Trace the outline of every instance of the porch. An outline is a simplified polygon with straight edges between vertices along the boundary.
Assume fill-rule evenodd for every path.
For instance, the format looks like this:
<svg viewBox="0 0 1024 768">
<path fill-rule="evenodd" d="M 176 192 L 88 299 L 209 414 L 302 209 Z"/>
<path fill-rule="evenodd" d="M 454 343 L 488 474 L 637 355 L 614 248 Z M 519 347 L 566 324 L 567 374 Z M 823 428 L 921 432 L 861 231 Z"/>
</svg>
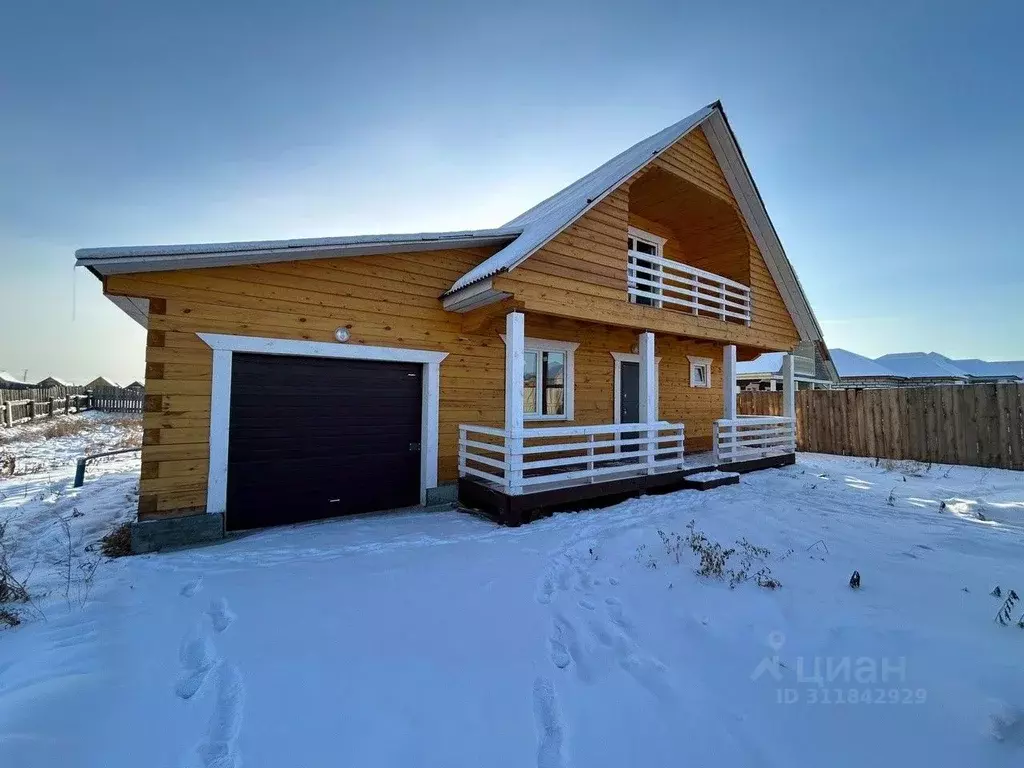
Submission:
<svg viewBox="0 0 1024 768">
<path fill-rule="evenodd" d="M 635 348 L 639 382 L 638 406 L 632 419 L 617 418 L 615 423 L 554 425 L 536 410 L 528 421 L 523 405 L 532 410 L 545 395 L 528 372 L 525 360 L 528 353 L 522 312 L 506 314 L 505 343 L 505 425 L 460 424 L 458 447 L 459 497 L 461 504 L 478 510 L 507 526 L 528 522 L 558 508 L 613 503 L 625 497 L 688 488 L 706 488 L 725 481 L 719 473 L 741 473 L 795 462 L 795 418 L 792 356 L 785 356 L 784 375 L 787 408 L 782 416 L 743 417 L 736 414 L 736 346 L 724 346 L 722 356 L 722 418 L 714 420 L 711 450 L 687 453 L 685 421 L 659 419 L 658 359 L 655 355 L 655 335 L 649 331 L 638 334 Z M 567 365 L 562 386 L 572 389 L 571 367 Z M 539 357 L 530 362 L 535 376 L 546 376 L 539 371 Z M 618 373 L 615 382 L 616 409 L 620 395 Z M 572 421 L 571 403 L 564 421 Z"/>
</svg>

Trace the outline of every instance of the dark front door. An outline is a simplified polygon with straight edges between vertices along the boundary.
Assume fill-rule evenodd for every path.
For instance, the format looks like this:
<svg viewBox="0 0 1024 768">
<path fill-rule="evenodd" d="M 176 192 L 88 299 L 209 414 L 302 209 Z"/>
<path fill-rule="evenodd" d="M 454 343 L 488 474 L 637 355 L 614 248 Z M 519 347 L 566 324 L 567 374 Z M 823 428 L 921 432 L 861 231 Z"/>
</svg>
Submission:
<svg viewBox="0 0 1024 768">
<path fill-rule="evenodd" d="M 233 357 L 228 464 L 226 527 L 232 530 L 267 526 L 412 505 L 419 502 L 422 366 L 418 364 L 235 353 Z"/>
<path fill-rule="evenodd" d="M 639 397 L 640 389 L 640 364 L 636 362 L 621 361 L 620 366 L 620 387 L 619 418 L 620 423 L 635 423 L 640 421 Z M 630 439 L 639 437 L 639 433 L 622 433 L 622 439 Z M 627 446 L 622 446 L 621 451 L 636 451 L 639 447 L 634 444 Z"/>
</svg>

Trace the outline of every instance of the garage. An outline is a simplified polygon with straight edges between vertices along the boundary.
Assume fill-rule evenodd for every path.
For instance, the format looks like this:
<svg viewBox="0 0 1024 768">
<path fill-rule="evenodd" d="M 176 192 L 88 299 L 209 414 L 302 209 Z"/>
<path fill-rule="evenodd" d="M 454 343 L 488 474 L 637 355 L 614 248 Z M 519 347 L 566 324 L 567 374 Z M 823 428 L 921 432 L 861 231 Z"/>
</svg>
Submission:
<svg viewBox="0 0 1024 768">
<path fill-rule="evenodd" d="M 229 530 L 255 528 L 408 506 L 420 503 L 423 365 L 413 362 L 241 353 L 236 351 L 231 362 L 225 526 Z"/>
</svg>

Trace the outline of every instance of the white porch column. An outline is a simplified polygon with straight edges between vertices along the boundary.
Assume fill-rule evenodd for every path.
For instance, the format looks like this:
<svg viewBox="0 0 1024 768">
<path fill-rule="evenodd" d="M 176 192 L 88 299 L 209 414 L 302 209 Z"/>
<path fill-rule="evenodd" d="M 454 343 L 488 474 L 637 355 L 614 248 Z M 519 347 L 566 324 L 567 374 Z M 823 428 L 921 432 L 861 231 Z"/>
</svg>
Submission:
<svg viewBox="0 0 1024 768">
<path fill-rule="evenodd" d="M 783 378 L 783 383 L 782 387 L 783 395 L 783 416 L 791 418 L 795 418 L 795 390 L 794 367 L 794 358 L 792 354 L 785 354 L 783 358 L 782 374 Z"/>
<path fill-rule="evenodd" d="M 723 397 L 724 401 L 723 418 L 727 420 L 735 419 L 737 414 L 737 400 L 736 391 L 737 387 L 736 370 L 736 345 L 725 345 L 723 353 Z"/>
<path fill-rule="evenodd" d="M 640 391 L 639 418 L 642 423 L 652 423 L 658 421 L 657 373 L 655 355 L 655 337 L 653 332 L 644 332 L 639 335 L 638 349 L 640 358 L 639 371 L 639 387 Z M 648 430 L 646 434 L 648 441 L 646 445 L 648 453 L 647 462 L 649 472 L 653 471 L 653 467 L 655 459 L 654 452 L 657 446 L 657 430 Z"/>
<path fill-rule="evenodd" d="M 769 382 L 769 391 L 773 392 L 778 391 L 777 388 L 777 382 L 773 377 Z"/>
<path fill-rule="evenodd" d="M 506 316 L 505 357 L 505 396 L 506 466 L 505 476 L 507 489 L 510 494 L 518 494 L 522 492 L 522 457 L 524 418 L 523 406 L 524 388 L 524 348 L 525 344 L 524 315 L 519 312 L 511 312 Z"/>
</svg>

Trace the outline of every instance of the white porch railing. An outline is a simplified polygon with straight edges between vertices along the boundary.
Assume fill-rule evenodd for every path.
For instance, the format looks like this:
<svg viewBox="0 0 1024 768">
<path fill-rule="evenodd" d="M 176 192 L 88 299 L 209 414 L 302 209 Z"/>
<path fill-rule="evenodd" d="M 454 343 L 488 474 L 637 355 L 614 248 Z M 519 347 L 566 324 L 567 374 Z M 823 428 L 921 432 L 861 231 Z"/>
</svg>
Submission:
<svg viewBox="0 0 1024 768">
<path fill-rule="evenodd" d="M 761 416 L 743 416 L 733 419 L 721 419 L 714 423 L 714 446 L 715 460 L 717 464 L 750 460 L 771 456 L 794 453 L 796 448 L 795 437 L 795 419 L 789 417 Z"/>
<path fill-rule="evenodd" d="M 505 429 L 463 424 L 459 428 L 459 475 L 482 479 L 497 485 L 507 494 L 518 495 L 540 486 L 585 484 L 605 476 L 609 479 L 683 469 L 685 433 L 684 425 L 665 422 L 528 428 L 509 431 Z"/>
<path fill-rule="evenodd" d="M 629 250 L 630 258 L 627 262 L 627 291 L 632 300 L 641 299 L 654 306 L 670 308 L 689 312 L 696 315 L 703 314 L 734 322 L 741 322 L 749 325 L 751 321 L 751 307 L 750 288 L 725 277 L 661 257 Z M 641 266 L 636 262 L 643 262 L 651 266 Z"/>
</svg>

